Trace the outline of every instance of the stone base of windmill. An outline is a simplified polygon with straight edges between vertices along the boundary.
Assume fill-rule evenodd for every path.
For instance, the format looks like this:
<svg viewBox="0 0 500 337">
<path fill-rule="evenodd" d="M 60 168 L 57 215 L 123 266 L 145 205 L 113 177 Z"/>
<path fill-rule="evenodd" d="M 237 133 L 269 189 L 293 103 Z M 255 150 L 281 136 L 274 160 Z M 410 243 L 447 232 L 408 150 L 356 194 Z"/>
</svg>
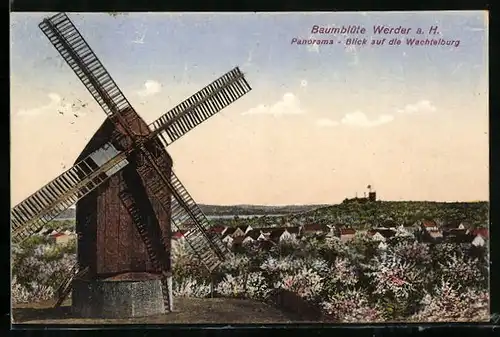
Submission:
<svg viewBox="0 0 500 337">
<path fill-rule="evenodd" d="M 112 278 L 99 280 L 74 279 L 72 285 L 72 311 L 77 316 L 87 318 L 120 318 L 141 317 L 161 314 L 165 313 L 165 305 L 163 299 L 161 276 L 146 273 L 134 274 L 129 273 L 119 275 Z"/>
</svg>

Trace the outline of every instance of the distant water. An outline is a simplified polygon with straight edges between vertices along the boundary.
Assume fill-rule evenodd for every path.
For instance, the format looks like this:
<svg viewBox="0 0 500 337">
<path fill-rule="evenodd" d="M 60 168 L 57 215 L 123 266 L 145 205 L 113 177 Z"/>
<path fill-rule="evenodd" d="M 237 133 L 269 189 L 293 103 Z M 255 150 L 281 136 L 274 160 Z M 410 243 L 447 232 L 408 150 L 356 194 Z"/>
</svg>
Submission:
<svg viewBox="0 0 500 337">
<path fill-rule="evenodd" d="M 210 220 L 217 219 L 232 219 L 236 216 L 241 219 L 256 218 L 265 217 L 263 216 L 272 217 L 277 217 L 287 215 L 285 214 L 255 214 L 253 215 L 209 215 L 205 216 Z"/>
<path fill-rule="evenodd" d="M 269 217 L 277 217 L 287 215 L 285 214 L 266 214 L 268 215 L 262 214 L 256 214 L 252 215 L 237 215 L 240 219 L 257 218 L 266 216 Z M 211 220 L 220 219 L 233 219 L 236 215 L 206 215 L 207 219 Z M 75 218 L 57 218 L 53 220 L 56 221 L 62 221 L 75 220 Z"/>
</svg>

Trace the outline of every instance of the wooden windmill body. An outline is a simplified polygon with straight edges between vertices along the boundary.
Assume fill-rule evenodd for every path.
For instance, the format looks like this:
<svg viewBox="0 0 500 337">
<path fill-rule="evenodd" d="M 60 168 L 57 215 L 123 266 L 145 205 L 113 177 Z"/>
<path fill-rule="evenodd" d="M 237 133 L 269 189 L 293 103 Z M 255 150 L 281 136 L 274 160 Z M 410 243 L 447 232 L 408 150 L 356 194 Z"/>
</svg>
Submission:
<svg viewBox="0 0 500 337">
<path fill-rule="evenodd" d="M 137 157 L 134 161 L 122 169 L 93 191 L 78 201 L 76 205 L 76 231 L 78 235 L 78 246 L 77 257 L 80 267 L 89 267 L 87 277 L 94 279 L 103 279 L 115 277 L 125 273 L 132 274 L 134 278 L 147 277 L 138 273 L 161 274 L 161 270 L 152 260 L 149 249 L 154 249 L 156 254 L 165 254 L 164 259 L 170 262 L 170 235 L 171 231 L 170 212 L 165 211 L 153 196 L 145 189 L 145 185 L 137 171 L 136 165 L 144 164 Z M 112 147 L 106 148 L 100 156 L 105 157 L 107 153 L 111 153 L 117 150 L 123 150 L 126 146 L 112 137 L 117 128 L 107 119 L 93 136 L 76 161 L 80 161 L 111 142 Z M 160 166 L 166 175 L 170 175 L 172 168 L 172 160 L 165 150 L 160 149 Z M 140 223 L 148 225 L 151 235 L 141 236 L 138 226 L 138 222 L 134 217 L 129 200 L 133 203 L 141 218 Z M 147 130 L 147 124 L 141 119 L 141 123 Z"/>
<path fill-rule="evenodd" d="M 46 223 L 76 202 L 78 244 L 77 261 L 58 290 L 56 306 L 61 304 L 71 291 L 74 311 L 83 316 L 116 317 L 140 316 L 159 313 L 173 308 L 170 251 L 171 225 L 177 229 L 187 222 L 194 225 L 185 236 L 191 252 L 210 271 L 214 270 L 230 253 L 217 234 L 209 230 L 208 220 L 172 170 L 172 160 L 165 148 L 189 131 L 247 93 L 251 90 L 239 68 L 235 68 L 205 87 L 149 125 L 139 116 L 70 20 L 63 12 L 41 21 L 40 28 L 86 87 L 108 117 L 86 146 L 73 167 L 66 171 L 16 206 L 11 211 L 12 240 L 14 244 L 21 242 L 35 233 Z"/>
</svg>

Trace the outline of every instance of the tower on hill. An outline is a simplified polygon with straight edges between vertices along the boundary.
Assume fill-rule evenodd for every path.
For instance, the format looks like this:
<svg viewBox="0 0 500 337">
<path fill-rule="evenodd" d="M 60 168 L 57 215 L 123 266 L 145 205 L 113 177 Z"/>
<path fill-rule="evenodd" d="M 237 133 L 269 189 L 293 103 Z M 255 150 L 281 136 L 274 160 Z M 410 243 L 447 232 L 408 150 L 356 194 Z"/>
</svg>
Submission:
<svg viewBox="0 0 500 337">
<path fill-rule="evenodd" d="M 369 190 L 368 199 L 370 202 L 375 202 L 376 200 L 376 192 L 372 190 L 372 186 L 370 185 L 368 185 L 367 188 Z"/>
<path fill-rule="evenodd" d="M 375 202 L 376 200 L 376 192 L 372 190 L 372 186 L 370 185 L 367 186 L 367 187 L 369 191 L 368 196 L 367 198 L 366 196 L 366 192 L 364 192 L 364 194 L 363 198 L 358 198 L 358 195 L 356 191 L 355 196 L 355 197 L 350 199 L 348 198 L 344 199 L 343 203 L 359 202 L 357 203 Z"/>
</svg>

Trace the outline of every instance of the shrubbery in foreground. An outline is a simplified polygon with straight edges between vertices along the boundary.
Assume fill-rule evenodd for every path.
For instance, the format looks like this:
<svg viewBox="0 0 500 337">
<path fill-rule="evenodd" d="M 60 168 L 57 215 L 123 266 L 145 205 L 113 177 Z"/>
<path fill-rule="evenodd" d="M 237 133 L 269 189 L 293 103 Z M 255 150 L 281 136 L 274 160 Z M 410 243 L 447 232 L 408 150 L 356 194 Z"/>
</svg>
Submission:
<svg viewBox="0 0 500 337">
<path fill-rule="evenodd" d="M 327 319 L 339 322 L 412 321 L 469 321 L 488 320 L 488 263 L 486 248 L 478 248 L 470 245 L 440 244 L 431 245 L 418 242 L 411 236 L 398 236 L 388 241 L 386 250 L 378 248 L 378 244 L 364 235 L 358 235 L 346 244 L 337 239 L 322 240 L 312 239 L 294 240 L 277 245 L 265 252 L 254 245 L 248 245 L 220 266 L 215 274 L 208 275 L 201 264 L 187 253 L 188 249 L 181 241 L 175 243 L 173 248 L 174 292 L 175 296 L 200 297 L 209 297 L 213 292 L 215 296 L 249 298 L 268 302 L 276 290 L 283 289 L 293 292 L 311 304 L 321 309 Z M 56 288 L 55 279 L 66 273 L 74 263 L 75 255 L 74 246 L 56 247 L 39 242 L 13 252 L 12 298 L 14 303 L 39 301 L 51 298 Z"/>
<path fill-rule="evenodd" d="M 227 297 L 242 297 L 265 301 L 270 300 L 274 291 L 280 289 L 292 291 L 310 303 L 322 309 L 326 318 L 340 322 L 417 321 L 469 321 L 488 320 L 489 293 L 487 286 L 488 275 L 487 250 L 470 245 L 440 244 L 428 244 L 417 242 L 412 236 L 396 237 L 388 241 L 386 250 L 377 248 L 378 244 L 363 235 L 357 235 L 354 240 L 346 244 L 337 239 L 322 241 L 311 239 L 282 243 L 265 252 L 252 245 L 248 245 L 223 264 L 215 278 L 215 295 Z M 191 274 L 190 269 L 199 270 L 200 266 L 191 259 L 189 265 L 182 264 L 181 260 L 174 259 L 175 268 L 184 272 L 174 274 L 178 283 L 185 282 L 181 274 Z M 209 284 L 211 278 L 201 276 L 195 280 L 201 284 Z M 193 296 L 191 292 L 177 291 L 176 296 Z M 191 283 L 191 288 L 197 288 L 196 284 Z M 204 296 L 209 296 L 210 292 L 206 291 Z M 177 249 L 182 250 L 182 242 Z"/>
</svg>

